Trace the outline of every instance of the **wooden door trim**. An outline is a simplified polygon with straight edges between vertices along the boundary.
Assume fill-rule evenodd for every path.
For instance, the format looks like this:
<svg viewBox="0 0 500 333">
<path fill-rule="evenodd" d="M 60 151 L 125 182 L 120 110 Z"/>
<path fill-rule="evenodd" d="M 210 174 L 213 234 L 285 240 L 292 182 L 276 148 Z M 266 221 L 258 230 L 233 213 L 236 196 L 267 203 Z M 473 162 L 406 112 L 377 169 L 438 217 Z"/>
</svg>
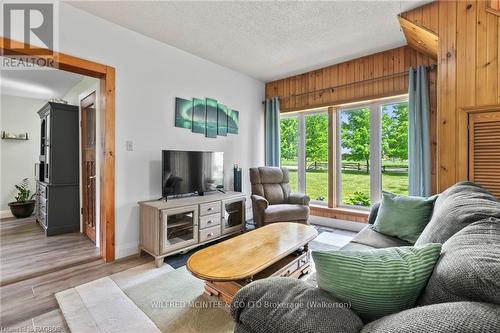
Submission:
<svg viewBox="0 0 500 333">
<path fill-rule="evenodd" d="M 43 61 L 45 65 L 62 70 L 92 77 L 99 78 L 101 87 L 100 94 L 100 115 L 101 127 L 100 131 L 103 156 L 100 160 L 100 220 L 100 254 L 106 262 L 114 261 L 115 257 L 115 69 L 109 66 L 62 53 L 46 50 L 41 54 L 40 49 L 34 46 L 0 36 L 0 55 L 5 57 L 28 56 L 35 59 L 48 59 L 52 61 Z"/>
<path fill-rule="evenodd" d="M 500 112 L 500 104 L 496 104 L 494 105 L 486 105 L 466 107 L 460 109 L 459 111 L 457 136 L 458 140 L 457 149 L 458 149 L 457 162 L 457 181 L 468 180 L 469 178 L 469 115 L 490 112 Z"/>
</svg>

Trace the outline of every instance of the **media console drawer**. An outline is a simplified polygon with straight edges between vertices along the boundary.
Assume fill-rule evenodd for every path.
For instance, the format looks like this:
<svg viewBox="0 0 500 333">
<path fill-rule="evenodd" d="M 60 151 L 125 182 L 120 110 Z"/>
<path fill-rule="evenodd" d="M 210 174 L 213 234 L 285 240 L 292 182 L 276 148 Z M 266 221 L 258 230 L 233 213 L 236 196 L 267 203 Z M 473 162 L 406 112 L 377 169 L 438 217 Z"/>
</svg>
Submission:
<svg viewBox="0 0 500 333">
<path fill-rule="evenodd" d="M 220 226 L 215 226 L 209 228 L 203 229 L 199 231 L 199 241 L 202 242 L 219 237 L 221 234 L 221 230 Z"/>
<path fill-rule="evenodd" d="M 221 203 L 220 201 L 216 201 L 214 202 L 207 203 L 203 204 L 200 204 L 199 214 L 202 216 L 221 212 Z"/>
<path fill-rule="evenodd" d="M 202 229 L 208 228 L 213 226 L 220 225 L 221 223 L 221 214 L 219 213 L 215 214 L 202 216 L 199 218 L 199 228 Z"/>
</svg>

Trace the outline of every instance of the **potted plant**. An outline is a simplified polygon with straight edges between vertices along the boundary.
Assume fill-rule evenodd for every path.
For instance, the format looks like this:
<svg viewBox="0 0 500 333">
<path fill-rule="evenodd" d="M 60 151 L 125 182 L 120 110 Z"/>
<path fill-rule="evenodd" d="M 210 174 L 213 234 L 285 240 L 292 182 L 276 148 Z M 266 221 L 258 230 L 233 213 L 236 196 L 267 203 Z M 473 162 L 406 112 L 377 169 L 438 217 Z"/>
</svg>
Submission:
<svg viewBox="0 0 500 333">
<path fill-rule="evenodd" d="M 15 185 L 15 188 L 19 191 L 15 199 L 17 201 L 8 204 L 13 215 L 17 218 L 23 218 L 31 216 L 34 210 L 35 204 L 35 200 L 32 200 L 35 194 L 31 195 L 31 191 L 29 189 L 29 185 L 28 178 L 24 178 L 18 185 Z"/>
</svg>

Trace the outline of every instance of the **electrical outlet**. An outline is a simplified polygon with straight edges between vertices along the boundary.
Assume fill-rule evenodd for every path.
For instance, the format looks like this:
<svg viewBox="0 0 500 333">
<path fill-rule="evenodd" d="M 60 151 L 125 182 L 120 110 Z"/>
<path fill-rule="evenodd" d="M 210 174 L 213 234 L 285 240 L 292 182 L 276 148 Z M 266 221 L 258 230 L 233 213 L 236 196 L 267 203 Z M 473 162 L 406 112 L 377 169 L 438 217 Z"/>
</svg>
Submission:
<svg viewBox="0 0 500 333">
<path fill-rule="evenodd" d="M 133 151 L 133 141 L 126 141 L 126 151 Z"/>
</svg>

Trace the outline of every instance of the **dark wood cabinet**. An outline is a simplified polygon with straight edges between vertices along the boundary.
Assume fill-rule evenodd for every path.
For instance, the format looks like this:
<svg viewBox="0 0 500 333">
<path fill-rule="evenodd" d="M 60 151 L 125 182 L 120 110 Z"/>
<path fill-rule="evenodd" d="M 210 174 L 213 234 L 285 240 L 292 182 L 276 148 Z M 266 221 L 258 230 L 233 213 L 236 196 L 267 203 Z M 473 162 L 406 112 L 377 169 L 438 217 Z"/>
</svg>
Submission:
<svg viewBox="0 0 500 333">
<path fill-rule="evenodd" d="M 36 213 L 37 220 L 45 230 L 47 236 L 76 231 L 80 231 L 79 163 L 79 119 L 77 106 L 49 102 L 38 111 L 41 121 L 40 154 L 37 176 Z"/>
</svg>

